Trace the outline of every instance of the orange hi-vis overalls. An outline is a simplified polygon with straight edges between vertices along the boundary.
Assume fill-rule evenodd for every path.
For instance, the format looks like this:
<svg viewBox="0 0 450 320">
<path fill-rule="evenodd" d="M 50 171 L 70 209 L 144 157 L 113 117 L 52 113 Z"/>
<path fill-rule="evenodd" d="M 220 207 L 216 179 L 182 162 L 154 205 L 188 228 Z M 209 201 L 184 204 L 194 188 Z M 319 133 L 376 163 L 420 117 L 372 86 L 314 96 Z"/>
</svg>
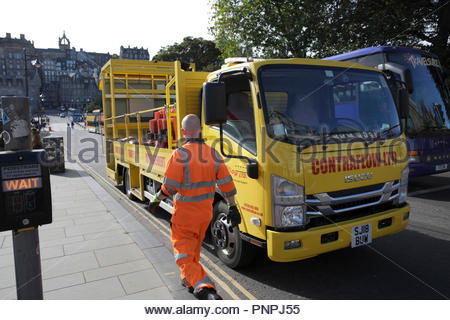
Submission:
<svg viewBox="0 0 450 320">
<path fill-rule="evenodd" d="M 194 288 L 194 295 L 203 287 L 215 288 L 213 283 L 209 278 L 199 262 L 202 242 L 212 217 L 212 206 L 215 194 L 216 184 L 226 198 L 236 194 L 236 190 L 231 176 L 219 153 L 205 144 L 202 139 L 190 139 L 185 145 L 173 152 L 165 172 L 162 190 L 165 194 L 173 196 L 174 204 L 171 232 L 175 260 L 181 271 L 181 279 L 186 286 Z"/>
</svg>

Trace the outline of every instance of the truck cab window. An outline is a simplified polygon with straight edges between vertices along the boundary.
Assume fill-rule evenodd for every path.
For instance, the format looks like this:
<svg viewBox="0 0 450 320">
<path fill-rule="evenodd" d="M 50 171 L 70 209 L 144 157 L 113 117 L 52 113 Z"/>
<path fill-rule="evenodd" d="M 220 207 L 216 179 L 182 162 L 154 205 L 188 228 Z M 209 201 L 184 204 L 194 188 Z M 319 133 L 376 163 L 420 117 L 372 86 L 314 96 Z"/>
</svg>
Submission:
<svg viewBox="0 0 450 320">
<path fill-rule="evenodd" d="M 249 91 L 237 91 L 235 92 L 231 92 L 227 94 L 227 121 L 223 128 L 226 135 L 238 143 L 244 148 L 253 154 L 256 154 L 256 145 L 255 124 L 253 106 L 250 93 Z"/>
</svg>

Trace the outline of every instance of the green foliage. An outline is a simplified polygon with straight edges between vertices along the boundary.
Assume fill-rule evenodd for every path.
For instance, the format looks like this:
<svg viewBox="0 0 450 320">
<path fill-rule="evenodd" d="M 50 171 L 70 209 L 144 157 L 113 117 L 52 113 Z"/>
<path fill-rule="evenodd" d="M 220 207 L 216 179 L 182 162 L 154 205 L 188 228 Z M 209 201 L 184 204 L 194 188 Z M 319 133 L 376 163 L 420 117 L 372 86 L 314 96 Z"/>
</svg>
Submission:
<svg viewBox="0 0 450 320">
<path fill-rule="evenodd" d="M 181 43 L 177 43 L 161 48 L 158 52 L 152 59 L 154 61 L 171 61 L 180 60 L 184 68 L 190 64 L 188 63 L 195 63 L 197 71 L 212 71 L 220 68 L 221 62 L 220 58 L 221 53 L 213 41 L 207 40 L 201 38 L 185 37 Z"/>
<path fill-rule="evenodd" d="M 281 1 L 277 0 L 214 0 L 211 5 L 213 10 L 211 33 L 215 36 L 219 49 L 223 51 L 224 57 L 253 55 L 265 57 L 306 57 L 311 55 L 311 48 L 317 40 L 318 21 L 324 21 L 326 1 L 300 0 Z"/>
<path fill-rule="evenodd" d="M 211 0 L 212 12 L 210 32 L 214 35 L 219 49 L 223 52 L 223 57 L 253 55 L 266 58 L 273 57 L 323 57 L 364 47 L 386 45 L 409 46 L 420 46 L 439 55 L 443 64 L 449 66 L 450 0 L 324 0 L 320 1 L 306 0 Z"/>
<path fill-rule="evenodd" d="M 102 105 L 101 98 L 97 98 L 99 97 L 95 98 L 95 99 L 85 106 L 85 112 L 92 112 L 94 110 L 98 109 L 102 109 Z"/>
</svg>

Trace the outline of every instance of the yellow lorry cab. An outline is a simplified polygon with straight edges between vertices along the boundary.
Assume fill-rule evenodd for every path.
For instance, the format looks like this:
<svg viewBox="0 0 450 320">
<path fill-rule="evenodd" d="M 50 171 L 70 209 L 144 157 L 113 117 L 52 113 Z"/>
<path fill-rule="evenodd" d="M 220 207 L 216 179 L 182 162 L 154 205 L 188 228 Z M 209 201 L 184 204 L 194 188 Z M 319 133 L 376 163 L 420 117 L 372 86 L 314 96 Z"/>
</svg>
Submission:
<svg viewBox="0 0 450 320">
<path fill-rule="evenodd" d="M 408 174 L 406 145 L 401 118 L 406 112 L 405 90 L 401 89 L 395 102 L 382 72 L 358 64 L 310 59 L 275 59 L 248 61 L 244 58 L 230 60 L 221 69 L 211 73 L 182 69 L 180 62 L 160 62 L 111 59 L 102 69 L 102 89 L 105 129 L 107 176 L 118 185 L 123 184 L 125 193 L 131 198 L 151 199 L 161 186 L 166 165 L 173 150 L 182 144 L 181 121 L 186 114 L 198 114 L 202 122 L 202 135 L 206 143 L 221 153 L 238 189 L 236 199 L 243 223 L 232 229 L 226 219 L 227 206 L 218 188 L 214 198 L 213 215 L 209 235 L 220 259 L 230 267 L 238 267 L 250 262 L 257 246 L 264 248 L 270 259 L 281 262 L 296 261 L 349 246 L 356 247 L 369 244 L 376 238 L 402 231 L 408 223 L 410 208 L 406 201 Z M 161 206 L 171 213 L 172 203 L 168 199 Z"/>
</svg>

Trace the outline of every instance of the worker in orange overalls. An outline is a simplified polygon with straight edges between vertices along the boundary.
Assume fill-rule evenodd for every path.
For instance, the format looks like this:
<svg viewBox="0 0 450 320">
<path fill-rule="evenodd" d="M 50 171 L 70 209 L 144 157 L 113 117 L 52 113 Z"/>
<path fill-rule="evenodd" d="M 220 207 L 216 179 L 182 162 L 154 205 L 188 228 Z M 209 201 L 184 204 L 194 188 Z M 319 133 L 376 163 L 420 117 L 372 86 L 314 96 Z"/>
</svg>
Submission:
<svg viewBox="0 0 450 320">
<path fill-rule="evenodd" d="M 195 115 L 189 113 L 182 121 L 182 134 L 186 140 L 186 144 L 174 151 L 168 163 L 164 176 L 164 181 L 162 187 L 150 204 L 149 209 L 153 214 L 161 201 L 168 197 L 173 197 L 174 203 L 171 232 L 172 243 L 176 262 L 180 269 L 181 273 L 182 284 L 190 289 L 199 300 L 221 300 L 213 283 L 199 262 L 202 242 L 212 218 L 212 208 L 216 185 L 220 188 L 229 205 L 228 219 L 233 227 L 238 225 L 242 220 L 235 204 L 234 197 L 236 190 L 231 176 L 219 153 L 205 144 L 201 137 L 201 127 L 199 118 Z"/>
</svg>

